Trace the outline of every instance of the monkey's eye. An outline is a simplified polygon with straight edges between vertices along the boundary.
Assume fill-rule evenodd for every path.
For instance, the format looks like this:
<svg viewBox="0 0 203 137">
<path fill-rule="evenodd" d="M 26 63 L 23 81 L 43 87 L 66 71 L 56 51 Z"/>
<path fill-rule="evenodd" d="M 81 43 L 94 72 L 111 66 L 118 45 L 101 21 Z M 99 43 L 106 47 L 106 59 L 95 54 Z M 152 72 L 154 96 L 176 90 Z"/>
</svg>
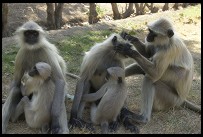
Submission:
<svg viewBox="0 0 203 137">
<path fill-rule="evenodd" d="M 25 31 L 24 34 L 25 36 L 29 36 L 33 35 L 34 36 L 38 36 L 40 34 L 36 31 L 32 30 L 27 30 L 29 31 Z"/>
</svg>

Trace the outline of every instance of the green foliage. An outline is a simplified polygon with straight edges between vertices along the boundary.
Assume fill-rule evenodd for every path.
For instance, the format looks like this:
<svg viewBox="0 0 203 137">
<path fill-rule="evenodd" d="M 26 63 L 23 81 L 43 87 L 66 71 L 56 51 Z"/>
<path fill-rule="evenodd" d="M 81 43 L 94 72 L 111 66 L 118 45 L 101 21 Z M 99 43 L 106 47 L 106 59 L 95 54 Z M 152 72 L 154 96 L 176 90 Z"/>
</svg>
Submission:
<svg viewBox="0 0 203 137">
<path fill-rule="evenodd" d="M 102 9 L 100 6 L 96 5 L 96 12 L 98 13 L 98 17 L 101 18 L 104 16 L 106 11 L 104 10 L 106 9 Z"/>
</svg>

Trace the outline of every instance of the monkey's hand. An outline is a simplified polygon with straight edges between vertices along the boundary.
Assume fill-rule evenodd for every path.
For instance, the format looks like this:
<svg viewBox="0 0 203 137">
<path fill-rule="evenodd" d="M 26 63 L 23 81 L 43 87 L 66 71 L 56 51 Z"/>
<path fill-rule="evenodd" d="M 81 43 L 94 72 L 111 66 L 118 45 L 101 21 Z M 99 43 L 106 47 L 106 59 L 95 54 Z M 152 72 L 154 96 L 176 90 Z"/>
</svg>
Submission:
<svg viewBox="0 0 203 137">
<path fill-rule="evenodd" d="M 131 42 L 136 42 L 140 40 L 136 37 L 132 36 L 129 34 L 123 31 L 122 31 L 120 35 L 122 38 Z"/>
<path fill-rule="evenodd" d="M 131 47 L 131 45 L 126 45 L 118 44 L 120 45 L 115 45 L 114 48 L 115 51 L 119 53 L 125 55 L 123 56 L 127 56 L 132 57 L 138 55 L 136 54 L 140 54 L 135 50 L 132 50 Z"/>
</svg>

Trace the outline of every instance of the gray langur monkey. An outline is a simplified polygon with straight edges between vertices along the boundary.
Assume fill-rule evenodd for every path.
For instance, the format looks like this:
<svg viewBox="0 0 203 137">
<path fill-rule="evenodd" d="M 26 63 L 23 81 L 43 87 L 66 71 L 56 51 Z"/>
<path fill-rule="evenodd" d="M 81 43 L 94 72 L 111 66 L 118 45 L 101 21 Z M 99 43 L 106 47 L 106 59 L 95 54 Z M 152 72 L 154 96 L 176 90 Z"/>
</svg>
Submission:
<svg viewBox="0 0 203 137">
<path fill-rule="evenodd" d="M 107 69 L 107 73 L 110 75 L 107 75 L 107 81 L 97 92 L 88 94 L 84 94 L 82 98 L 82 101 L 89 102 L 93 102 L 91 106 L 91 120 L 94 124 L 98 125 L 99 123 L 101 126 L 103 135 L 108 133 L 108 128 L 109 122 L 115 122 L 116 124 L 117 116 L 119 115 L 120 111 L 123 106 L 127 96 L 127 91 L 125 79 L 125 70 L 119 67 L 112 67 Z M 98 105 L 99 106 L 96 106 L 95 101 L 99 100 L 97 99 L 101 99 L 101 100 Z"/>
<path fill-rule="evenodd" d="M 52 69 L 51 78 L 55 86 L 54 93 L 53 102 L 51 106 L 51 133 L 61 133 L 68 132 L 67 128 L 67 117 L 65 111 L 65 107 L 66 77 L 65 79 L 66 71 L 66 65 L 64 59 L 60 56 L 58 51 L 56 47 L 47 40 L 45 36 L 45 31 L 36 23 L 32 21 L 28 21 L 16 30 L 16 34 L 20 48 L 17 54 L 15 59 L 15 63 L 14 78 L 11 85 L 10 92 L 2 109 L 2 133 L 5 134 L 7 126 L 11 116 L 14 112 L 18 103 L 19 103 L 22 97 L 21 90 L 20 91 L 21 80 L 25 72 L 28 72 L 38 62 L 45 62 L 50 65 Z"/>
<path fill-rule="evenodd" d="M 51 105 L 53 101 L 55 86 L 52 80 L 51 79 L 51 66 L 48 64 L 43 62 L 39 62 L 28 72 L 30 73 L 25 73 L 21 81 L 21 92 L 24 97 L 21 100 L 18 104 L 15 111 L 14 116 L 11 117 L 12 122 L 16 121 L 20 115 L 24 112 L 25 114 L 26 123 L 32 128 L 38 128 L 42 129 L 42 132 L 47 133 L 48 131 L 51 120 Z M 33 94 L 31 100 L 29 100 L 28 96 L 30 95 Z"/>
<path fill-rule="evenodd" d="M 130 46 L 130 43 L 126 41 L 118 34 L 112 34 L 112 35 L 102 42 L 100 43 L 95 44 L 87 53 L 83 59 L 83 61 L 81 65 L 80 74 L 80 78 L 77 83 L 72 107 L 71 112 L 71 114 L 69 122 L 72 126 L 76 126 L 81 127 L 82 119 L 82 114 L 85 106 L 85 102 L 82 102 L 82 95 L 85 94 L 89 93 L 93 93 L 97 91 L 104 85 L 106 81 L 105 78 L 107 74 L 107 69 L 111 67 L 120 67 L 124 69 L 124 62 L 123 62 L 126 57 L 114 51 L 114 46 L 122 44 L 123 45 Z M 137 127 L 130 123 L 129 119 L 125 118 L 123 121 L 125 127 L 133 132 L 137 132 Z"/>
<path fill-rule="evenodd" d="M 135 74 L 140 74 L 135 70 L 139 67 L 144 70 L 145 74 L 142 85 L 142 100 L 141 115 L 133 113 L 129 113 L 136 122 L 147 123 L 150 119 L 152 110 L 161 110 L 177 106 L 184 105 L 193 110 L 201 112 L 200 107 L 186 100 L 186 98 L 191 88 L 193 74 L 194 68 L 193 59 L 191 54 L 184 43 L 175 33 L 172 25 L 166 18 L 161 18 L 153 22 L 148 25 L 149 33 L 146 38 L 144 43 L 140 42 L 137 38 L 127 34 L 126 32 L 121 34 L 123 38 L 130 41 L 136 47 L 137 51 L 133 50 L 128 47 L 121 45 L 115 46 L 115 50 L 120 53 L 128 56 L 136 60 L 137 64 L 130 65 L 125 71 L 127 76 Z"/>
</svg>

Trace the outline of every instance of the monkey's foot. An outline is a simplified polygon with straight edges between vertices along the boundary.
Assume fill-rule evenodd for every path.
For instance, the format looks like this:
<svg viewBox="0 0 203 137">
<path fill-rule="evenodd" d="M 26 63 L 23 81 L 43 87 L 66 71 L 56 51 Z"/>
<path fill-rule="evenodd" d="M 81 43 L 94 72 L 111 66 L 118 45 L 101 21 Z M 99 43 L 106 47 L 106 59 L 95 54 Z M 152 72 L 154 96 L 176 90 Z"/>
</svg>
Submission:
<svg viewBox="0 0 203 137">
<path fill-rule="evenodd" d="M 111 132 L 116 131 L 117 131 L 120 125 L 118 121 L 114 121 L 110 123 L 109 124 L 109 128 Z"/>
<path fill-rule="evenodd" d="M 134 113 L 130 116 L 128 117 L 134 122 L 141 124 L 145 124 L 150 120 L 142 115 L 140 115 L 138 114 Z"/>
<path fill-rule="evenodd" d="M 137 126 L 133 124 L 129 121 L 129 118 L 125 118 L 125 120 L 123 122 L 124 126 L 126 130 L 130 130 L 130 131 L 135 133 L 136 134 L 140 133 L 139 132 L 139 130 Z"/>
<path fill-rule="evenodd" d="M 82 128 L 86 128 L 91 131 L 94 132 L 95 130 L 95 128 L 94 128 L 92 123 L 85 122 L 84 120 L 78 118 L 76 119 L 77 118 L 72 118 L 69 123 L 69 125 L 71 125 L 70 129 L 71 128 L 72 129 L 74 127 Z"/>
</svg>

